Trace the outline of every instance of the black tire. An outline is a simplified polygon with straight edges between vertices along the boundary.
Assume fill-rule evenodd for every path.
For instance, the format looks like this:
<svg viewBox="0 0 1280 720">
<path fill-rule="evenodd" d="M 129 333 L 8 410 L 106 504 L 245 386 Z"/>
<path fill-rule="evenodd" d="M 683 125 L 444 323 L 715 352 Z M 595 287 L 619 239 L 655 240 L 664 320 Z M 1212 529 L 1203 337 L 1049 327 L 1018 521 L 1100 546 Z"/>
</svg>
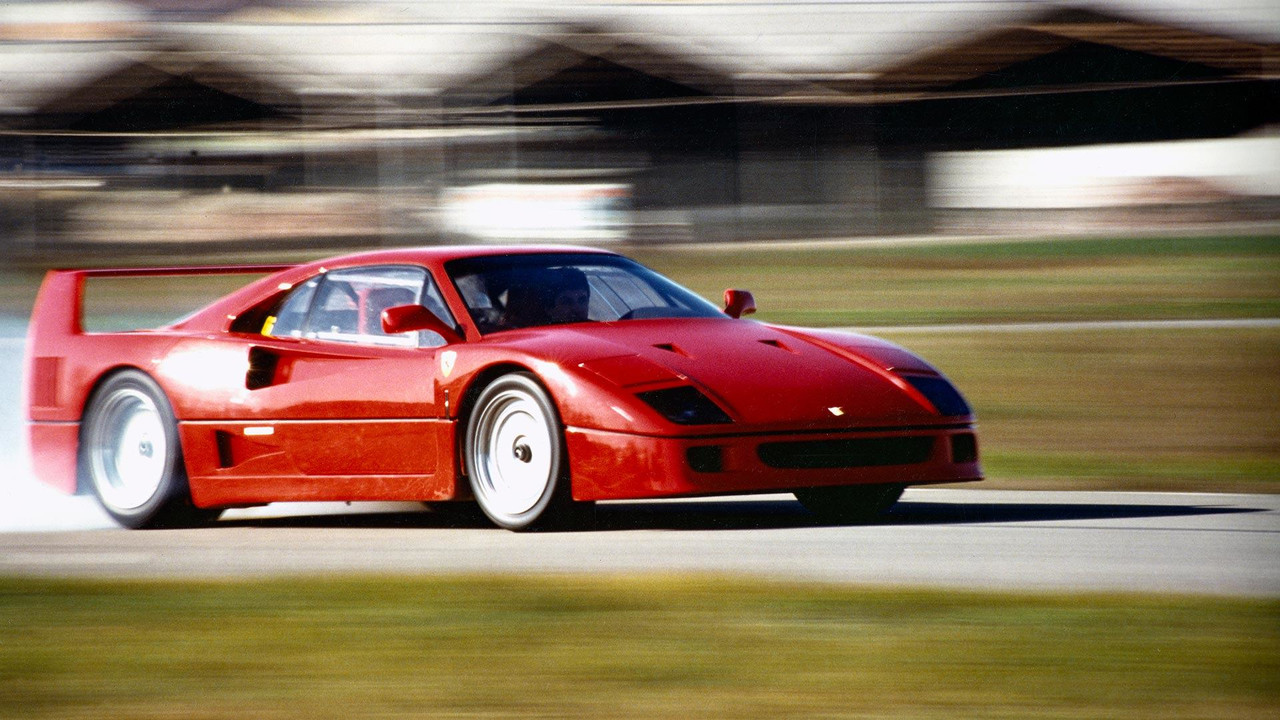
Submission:
<svg viewBox="0 0 1280 720">
<path fill-rule="evenodd" d="M 197 526 L 214 520 L 221 511 L 197 508 L 192 504 L 173 410 L 162 390 L 150 377 L 140 371 L 126 370 L 112 375 L 95 391 L 88 404 L 81 427 L 80 460 L 83 477 L 105 510 L 117 523 L 132 529 Z"/>
<path fill-rule="evenodd" d="M 495 525 L 510 530 L 527 530 L 562 526 L 573 521 L 577 504 L 572 502 L 562 428 L 557 410 L 549 396 L 531 374 L 518 372 L 501 376 L 482 390 L 467 421 L 463 452 L 472 493 L 481 510 Z"/>
<path fill-rule="evenodd" d="M 794 491 L 795 497 L 812 513 L 825 521 L 846 524 L 861 524 L 876 521 L 894 505 L 904 492 L 906 486 L 895 484 L 822 487 Z"/>
<path fill-rule="evenodd" d="M 422 503 L 427 509 L 434 522 L 450 527 L 481 527 L 488 524 L 488 519 L 476 502 L 464 500 L 454 500 L 452 501 L 429 501 Z"/>
</svg>

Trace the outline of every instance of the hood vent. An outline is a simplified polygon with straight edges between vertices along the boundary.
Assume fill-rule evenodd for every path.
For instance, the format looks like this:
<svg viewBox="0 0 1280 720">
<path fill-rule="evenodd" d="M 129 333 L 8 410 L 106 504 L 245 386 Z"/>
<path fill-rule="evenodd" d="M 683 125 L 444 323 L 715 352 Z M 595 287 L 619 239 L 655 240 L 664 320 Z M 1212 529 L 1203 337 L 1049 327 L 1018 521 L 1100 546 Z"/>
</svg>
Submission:
<svg viewBox="0 0 1280 720">
<path fill-rule="evenodd" d="M 793 354 L 800 354 L 779 340 L 773 339 L 765 339 L 758 341 L 762 344 L 783 350 Z"/>
<path fill-rule="evenodd" d="M 654 348 L 674 353 L 683 357 L 690 358 L 690 355 L 678 346 L 672 343 L 660 343 L 652 345 Z"/>
</svg>

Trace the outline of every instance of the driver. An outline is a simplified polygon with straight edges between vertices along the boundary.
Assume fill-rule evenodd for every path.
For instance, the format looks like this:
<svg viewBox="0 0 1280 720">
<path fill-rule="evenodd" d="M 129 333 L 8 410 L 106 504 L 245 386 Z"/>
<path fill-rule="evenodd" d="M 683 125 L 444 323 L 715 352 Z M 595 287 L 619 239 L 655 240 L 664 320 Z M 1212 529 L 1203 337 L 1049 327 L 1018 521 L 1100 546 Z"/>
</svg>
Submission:
<svg viewBox="0 0 1280 720">
<path fill-rule="evenodd" d="M 589 320 L 590 289 L 588 281 L 584 273 L 576 268 L 561 268 L 553 270 L 550 284 L 551 300 L 548 312 L 551 322 L 561 324 L 583 322 Z"/>
</svg>

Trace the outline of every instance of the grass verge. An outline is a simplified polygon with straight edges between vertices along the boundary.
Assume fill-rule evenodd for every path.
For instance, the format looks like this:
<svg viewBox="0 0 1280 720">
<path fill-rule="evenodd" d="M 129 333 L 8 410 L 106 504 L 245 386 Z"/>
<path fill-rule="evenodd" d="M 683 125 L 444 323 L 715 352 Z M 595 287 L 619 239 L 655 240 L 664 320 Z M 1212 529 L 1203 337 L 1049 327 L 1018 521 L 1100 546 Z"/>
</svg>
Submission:
<svg viewBox="0 0 1280 720">
<path fill-rule="evenodd" d="M 894 334 L 890 330 L 878 333 L 923 355 L 950 376 L 977 411 L 984 465 L 993 487 L 1266 492 L 1280 492 L 1280 333 L 1274 328 L 1204 330 L 1108 330 L 1056 332 Z"/>
<path fill-rule="evenodd" d="M 796 248 L 676 248 L 637 250 L 636 257 L 707 297 L 717 300 L 726 286 L 751 288 L 758 302 L 761 320 L 812 326 L 931 324 L 944 323 L 1084 320 L 1261 317 L 1280 316 L 1280 237 L 1111 238 L 1022 240 L 1003 242 L 862 246 L 853 244 Z"/>
<path fill-rule="evenodd" d="M 813 717 L 978 718 L 1271 718 L 1280 700 L 1280 602 L 1156 596 L 1044 595 L 851 589 L 710 578 L 409 579 L 371 578 L 218 582 L 141 582 L 0 580 L 0 717 L 47 718 L 344 718 L 348 717 L 563 718 Z"/>
<path fill-rule="evenodd" d="M 759 302 L 761 320 L 816 326 L 922 324 L 966 322 L 1253 317 L 1280 317 L 1280 235 L 1248 236 L 1015 239 L 997 242 L 929 242 L 894 245 L 846 243 L 795 248 L 789 246 L 635 247 L 626 252 L 708 298 L 718 301 L 725 286 L 751 288 Z M 155 311 L 155 322 L 186 312 L 213 294 L 240 286 L 245 279 L 185 278 L 178 281 L 122 281 L 101 295 L 101 312 L 131 314 L 141 305 Z M 0 314 L 27 317 L 41 276 L 36 268 L 0 270 Z M 119 258 L 96 255 L 76 262 L 86 265 L 151 264 L 169 265 L 248 262 L 243 256 Z M 298 260 L 315 258 L 315 252 L 293 254 Z M 274 259 L 289 261 L 289 254 Z"/>
</svg>

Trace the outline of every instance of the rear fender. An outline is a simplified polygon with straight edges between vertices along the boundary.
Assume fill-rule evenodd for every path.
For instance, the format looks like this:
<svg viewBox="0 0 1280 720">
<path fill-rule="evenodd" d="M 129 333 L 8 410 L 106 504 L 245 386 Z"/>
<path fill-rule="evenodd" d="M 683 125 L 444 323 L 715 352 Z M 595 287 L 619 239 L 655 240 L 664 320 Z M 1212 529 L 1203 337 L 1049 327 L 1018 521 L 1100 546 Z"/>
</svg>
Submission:
<svg viewBox="0 0 1280 720">
<path fill-rule="evenodd" d="M 132 268 L 49 271 L 43 280 L 32 311 L 23 361 L 22 408 L 29 427 L 27 435 L 34 473 L 42 482 L 67 492 L 76 491 L 79 442 L 79 425 L 91 393 L 105 377 L 116 370 L 131 367 L 147 372 L 180 337 L 172 332 L 154 331 L 111 333 L 86 333 L 84 329 L 84 299 L 86 278 L 256 273 L 269 272 L 291 266 L 228 266 L 183 268 Z"/>
</svg>

